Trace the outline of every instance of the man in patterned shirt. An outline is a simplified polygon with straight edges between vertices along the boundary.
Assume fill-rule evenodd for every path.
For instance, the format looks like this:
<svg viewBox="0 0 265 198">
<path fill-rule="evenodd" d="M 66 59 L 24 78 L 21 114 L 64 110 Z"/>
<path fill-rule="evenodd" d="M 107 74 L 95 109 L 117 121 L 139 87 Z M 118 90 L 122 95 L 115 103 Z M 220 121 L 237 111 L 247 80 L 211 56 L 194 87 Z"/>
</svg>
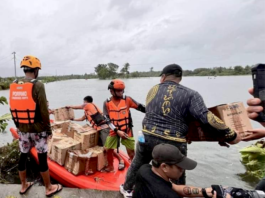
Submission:
<svg viewBox="0 0 265 198">
<path fill-rule="evenodd" d="M 188 125 L 191 120 L 197 120 L 206 128 L 214 133 L 223 134 L 224 140 L 230 144 L 237 144 L 240 140 L 240 136 L 234 131 L 228 127 L 214 115 L 209 111 L 204 103 L 202 96 L 197 92 L 179 84 L 182 78 L 182 68 L 178 65 L 172 64 L 165 67 L 161 73 L 160 84 L 154 86 L 149 92 L 146 99 L 146 113 L 143 122 L 143 132 L 145 139 L 144 143 L 138 141 L 136 148 L 136 154 L 128 171 L 124 185 L 120 185 L 120 192 L 126 197 L 131 197 L 134 184 L 135 184 L 136 174 L 140 167 L 144 164 L 148 164 L 152 158 L 151 154 L 153 149 L 157 144 L 164 143 L 173 145 L 179 148 L 183 155 L 187 156 L 187 142 L 186 138 L 188 130 Z M 185 173 L 176 183 L 181 184 L 185 184 Z"/>
</svg>

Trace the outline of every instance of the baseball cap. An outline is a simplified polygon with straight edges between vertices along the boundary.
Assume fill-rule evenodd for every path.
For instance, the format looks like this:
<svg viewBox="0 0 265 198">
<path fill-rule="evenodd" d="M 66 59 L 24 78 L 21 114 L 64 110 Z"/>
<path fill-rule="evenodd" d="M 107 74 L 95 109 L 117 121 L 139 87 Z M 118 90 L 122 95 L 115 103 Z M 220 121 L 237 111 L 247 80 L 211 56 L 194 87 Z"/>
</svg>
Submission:
<svg viewBox="0 0 265 198">
<path fill-rule="evenodd" d="M 180 74 L 181 77 L 182 75 L 182 69 L 179 65 L 175 64 L 172 64 L 165 66 L 162 71 L 160 75 L 160 76 L 164 74 Z"/>
<path fill-rule="evenodd" d="M 154 161 L 161 164 L 162 163 L 164 163 L 174 165 L 172 164 L 177 165 L 177 166 L 186 170 L 190 170 L 194 169 L 197 165 L 197 162 L 184 156 L 177 147 L 173 146 L 174 145 L 167 144 L 161 143 L 163 144 L 156 145 L 153 150 L 152 155 Z"/>
</svg>

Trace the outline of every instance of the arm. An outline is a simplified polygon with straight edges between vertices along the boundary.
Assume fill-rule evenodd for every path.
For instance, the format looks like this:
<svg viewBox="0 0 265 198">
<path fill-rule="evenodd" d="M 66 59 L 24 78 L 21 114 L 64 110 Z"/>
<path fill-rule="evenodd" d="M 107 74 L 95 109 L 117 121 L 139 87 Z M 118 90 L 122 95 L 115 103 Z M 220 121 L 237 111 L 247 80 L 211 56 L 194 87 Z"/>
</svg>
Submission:
<svg viewBox="0 0 265 198">
<path fill-rule="evenodd" d="M 190 101 L 189 110 L 190 114 L 197 120 L 201 122 L 205 127 L 214 132 L 221 133 L 224 135 L 225 139 L 229 144 L 233 144 L 238 143 L 241 139 L 240 135 L 236 132 L 225 125 L 223 121 L 222 121 L 209 111 L 206 106 L 200 94 L 196 92 L 195 91 Z"/>
<path fill-rule="evenodd" d="M 38 86 L 38 90 L 36 90 L 37 94 L 37 101 L 36 101 L 38 106 L 39 106 L 41 118 L 43 123 L 43 125 L 45 128 L 45 130 L 49 135 L 53 133 L 52 132 L 50 124 L 49 111 L 48 111 L 46 95 L 44 85 L 42 83 Z"/>
<path fill-rule="evenodd" d="M 109 115 L 106 103 L 106 101 L 104 101 L 103 106 L 103 115 L 106 115 L 109 119 Z"/>
<path fill-rule="evenodd" d="M 83 117 L 75 119 L 72 120 L 74 121 L 84 121 L 86 118 L 85 114 Z"/>
<path fill-rule="evenodd" d="M 202 193 L 202 188 L 195 187 L 183 185 L 177 185 L 173 183 L 172 184 L 172 189 L 179 195 L 183 197 L 204 197 L 204 195 Z M 207 194 L 209 197 L 213 197 L 212 190 L 212 188 L 205 188 L 205 190 Z"/>
<path fill-rule="evenodd" d="M 139 103 L 130 97 L 128 95 L 126 98 L 126 101 L 129 107 L 132 108 L 133 108 L 139 111 L 144 113 L 146 112 L 145 105 L 144 105 L 140 103 Z"/>
<path fill-rule="evenodd" d="M 76 106 L 66 106 L 66 108 L 79 109 L 83 109 L 84 107 L 84 105 L 78 105 Z"/>
</svg>

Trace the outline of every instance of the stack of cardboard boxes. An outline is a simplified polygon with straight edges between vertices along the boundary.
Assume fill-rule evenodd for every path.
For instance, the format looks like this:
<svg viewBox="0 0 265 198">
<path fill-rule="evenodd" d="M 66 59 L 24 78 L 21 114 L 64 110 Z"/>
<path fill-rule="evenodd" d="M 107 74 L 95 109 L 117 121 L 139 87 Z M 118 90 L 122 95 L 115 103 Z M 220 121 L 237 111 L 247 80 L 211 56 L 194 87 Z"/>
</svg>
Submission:
<svg viewBox="0 0 265 198">
<path fill-rule="evenodd" d="M 76 175 L 83 174 L 92 174 L 103 169 L 106 164 L 106 158 L 104 154 L 104 148 L 98 146 L 98 135 L 97 131 L 88 125 L 84 126 L 84 127 L 76 123 L 70 121 L 69 119 L 74 117 L 73 113 L 71 109 L 62 108 L 56 110 L 55 122 L 52 124 L 53 136 L 49 143 L 49 155 L 50 159 L 65 167 L 68 171 Z"/>
</svg>

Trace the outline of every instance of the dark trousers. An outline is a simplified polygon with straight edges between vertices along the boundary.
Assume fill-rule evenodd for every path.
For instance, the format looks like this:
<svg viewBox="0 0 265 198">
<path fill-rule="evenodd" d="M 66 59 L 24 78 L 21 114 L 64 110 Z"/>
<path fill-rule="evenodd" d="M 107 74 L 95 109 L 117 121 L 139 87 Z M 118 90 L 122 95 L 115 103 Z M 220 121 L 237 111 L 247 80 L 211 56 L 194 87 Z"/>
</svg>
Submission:
<svg viewBox="0 0 265 198">
<path fill-rule="evenodd" d="M 182 143 L 164 139 L 154 136 L 145 134 L 145 142 L 143 143 L 139 142 L 137 143 L 135 156 L 129 168 L 126 176 L 126 180 L 124 184 L 124 189 L 127 190 L 132 190 L 136 180 L 136 176 L 138 171 L 142 165 L 147 164 L 149 164 L 152 159 L 152 151 L 155 146 L 162 143 L 165 143 L 173 145 L 179 148 L 179 149 L 183 155 L 187 156 L 187 143 Z M 180 177 L 178 181 L 174 181 L 174 183 L 179 184 L 185 185 L 186 180 L 185 171 L 181 177 Z"/>
</svg>

